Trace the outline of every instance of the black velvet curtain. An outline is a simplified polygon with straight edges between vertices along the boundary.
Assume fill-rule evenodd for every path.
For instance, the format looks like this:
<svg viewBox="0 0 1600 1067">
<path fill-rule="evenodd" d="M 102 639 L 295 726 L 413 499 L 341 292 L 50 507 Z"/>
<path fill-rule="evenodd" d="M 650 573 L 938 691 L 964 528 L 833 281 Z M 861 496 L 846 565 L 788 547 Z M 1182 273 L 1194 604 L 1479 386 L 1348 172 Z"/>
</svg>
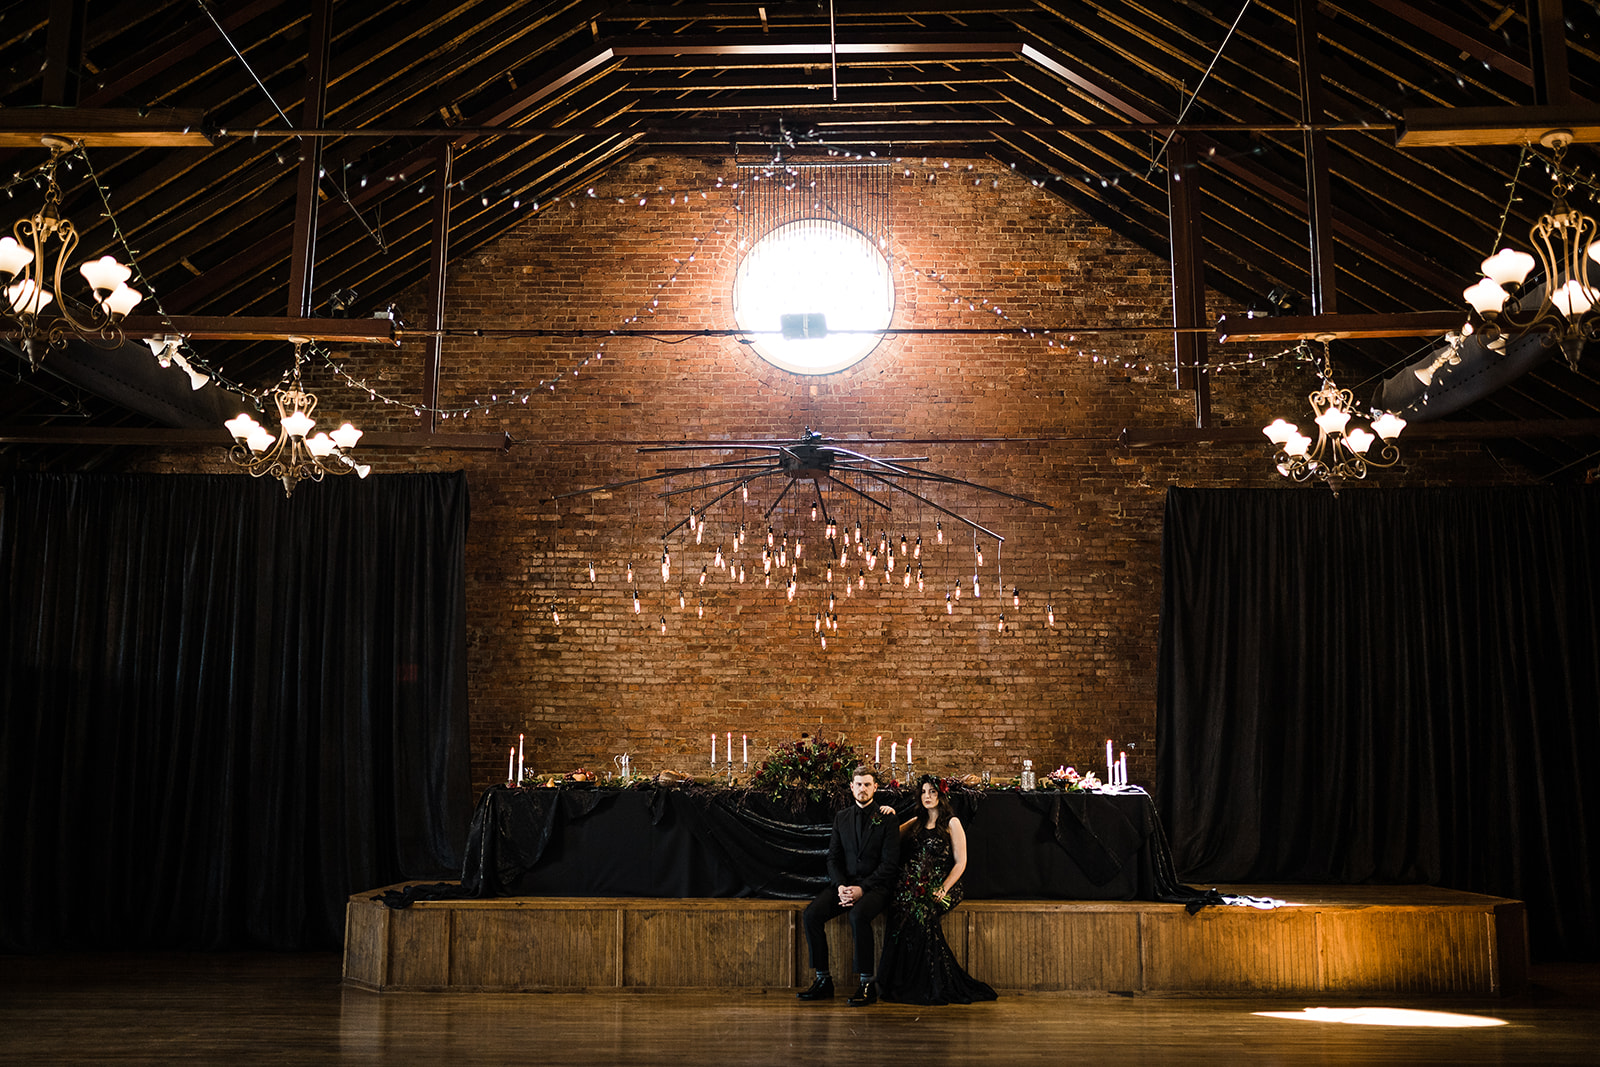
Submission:
<svg viewBox="0 0 1600 1067">
<path fill-rule="evenodd" d="M 1588 784 L 1600 745 L 1600 491 L 1541 487 L 1509 489 L 1286 491 L 1171 490 L 1167 498 L 1158 694 L 1159 802 L 1181 878 L 1192 883 L 1426 883 L 1527 901 L 1534 954 L 1543 959 L 1598 957 L 1596 864 L 1600 862 L 1600 794 Z"/>
<path fill-rule="evenodd" d="M 7 481 L 0 514 L 0 576 L 6 596 L 0 631 L 0 944 L 9 950 L 121 947 L 335 947 L 341 944 L 345 898 L 352 892 L 408 879 L 457 873 L 471 809 L 464 658 L 464 543 L 469 509 L 464 475 L 394 476 L 302 483 L 288 500 L 279 482 L 238 476 L 17 475 Z"/>
</svg>

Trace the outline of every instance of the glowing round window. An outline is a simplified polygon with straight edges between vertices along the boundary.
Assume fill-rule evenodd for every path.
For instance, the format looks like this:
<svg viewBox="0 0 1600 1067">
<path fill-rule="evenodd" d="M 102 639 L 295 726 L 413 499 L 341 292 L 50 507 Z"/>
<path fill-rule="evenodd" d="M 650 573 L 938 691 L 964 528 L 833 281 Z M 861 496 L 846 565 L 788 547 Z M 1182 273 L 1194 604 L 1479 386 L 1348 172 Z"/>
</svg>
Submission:
<svg viewBox="0 0 1600 1067">
<path fill-rule="evenodd" d="M 859 231 L 831 220 L 807 219 L 780 226 L 759 239 L 741 261 L 734 281 L 732 308 L 738 328 L 751 332 L 752 347 L 771 364 L 799 374 L 825 374 L 840 371 L 862 360 L 879 342 L 892 317 L 894 293 L 887 260 L 873 242 Z"/>
</svg>

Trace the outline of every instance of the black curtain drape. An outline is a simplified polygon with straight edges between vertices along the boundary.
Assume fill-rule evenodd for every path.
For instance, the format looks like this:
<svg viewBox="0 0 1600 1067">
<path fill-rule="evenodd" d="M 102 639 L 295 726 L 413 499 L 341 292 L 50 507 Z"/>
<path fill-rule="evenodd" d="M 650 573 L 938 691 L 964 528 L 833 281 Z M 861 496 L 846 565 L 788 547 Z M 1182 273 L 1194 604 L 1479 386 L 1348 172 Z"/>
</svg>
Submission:
<svg viewBox="0 0 1600 1067">
<path fill-rule="evenodd" d="M 1600 957 L 1596 875 L 1600 854 L 1600 795 L 1585 781 L 1600 753 L 1600 491 L 1539 487 L 1503 489 L 1284 491 L 1170 490 L 1166 503 L 1158 694 L 1159 802 L 1180 875 L 1188 882 L 1427 883 L 1527 901 L 1534 953 L 1544 959 Z"/>
<path fill-rule="evenodd" d="M 0 638 L 0 945 L 14 951 L 101 947 L 335 947 L 341 944 L 345 898 L 352 892 L 409 878 L 441 877 L 458 871 L 471 809 L 464 647 L 464 543 L 469 509 L 464 475 L 418 475 L 303 482 L 287 500 L 278 481 L 237 476 L 13 475 L 0 510 Z"/>
</svg>

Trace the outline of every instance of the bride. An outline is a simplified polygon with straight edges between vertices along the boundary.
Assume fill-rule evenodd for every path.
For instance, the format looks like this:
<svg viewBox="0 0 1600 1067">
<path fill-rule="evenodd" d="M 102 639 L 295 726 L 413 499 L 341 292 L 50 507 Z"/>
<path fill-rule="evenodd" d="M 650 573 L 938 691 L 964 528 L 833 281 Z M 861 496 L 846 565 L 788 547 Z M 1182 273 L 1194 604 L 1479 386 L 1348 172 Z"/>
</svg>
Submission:
<svg viewBox="0 0 1600 1067">
<path fill-rule="evenodd" d="M 997 993 L 986 984 L 969 976 L 957 963 L 942 932 L 941 920 L 963 897 L 960 879 L 966 867 L 967 852 L 965 831 L 948 806 L 943 785 L 935 776 L 925 775 L 918 780 L 922 813 L 902 823 L 902 874 L 893 898 L 888 933 L 878 969 L 878 982 L 884 999 L 904 1003 L 927 1004 L 965 1003 L 996 999 Z"/>
</svg>

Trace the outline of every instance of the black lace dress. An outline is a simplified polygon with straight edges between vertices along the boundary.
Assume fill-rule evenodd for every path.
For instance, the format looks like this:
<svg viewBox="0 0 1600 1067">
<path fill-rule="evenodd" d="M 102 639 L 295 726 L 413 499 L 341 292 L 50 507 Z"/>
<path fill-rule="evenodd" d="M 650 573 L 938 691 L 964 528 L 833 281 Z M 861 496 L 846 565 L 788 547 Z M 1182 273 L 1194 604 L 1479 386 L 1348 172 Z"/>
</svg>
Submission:
<svg viewBox="0 0 1600 1067">
<path fill-rule="evenodd" d="M 969 1003 L 996 999 L 997 995 L 990 986 L 969 976 L 956 961 L 942 931 L 941 918 L 958 904 L 964 895 L 959 881 L 942 904 L 932 897 L 954 865 L 952 840 L 948 834 L 919 824 L 907 844 L 877 976 L 882 998 L 900 1003 L 927 1004 Z"/>
</svg>

